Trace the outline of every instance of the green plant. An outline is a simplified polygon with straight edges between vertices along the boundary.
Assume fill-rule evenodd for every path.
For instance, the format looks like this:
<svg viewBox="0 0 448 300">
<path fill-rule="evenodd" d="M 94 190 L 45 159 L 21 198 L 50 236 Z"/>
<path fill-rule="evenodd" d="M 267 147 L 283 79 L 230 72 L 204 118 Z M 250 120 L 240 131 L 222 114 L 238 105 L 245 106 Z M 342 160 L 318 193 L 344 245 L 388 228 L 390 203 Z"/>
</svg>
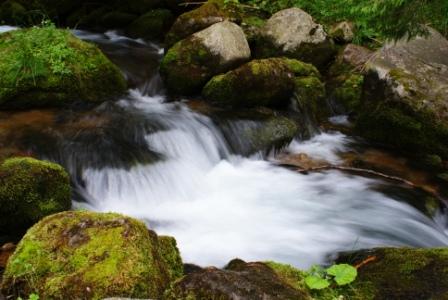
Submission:
<svg viewBox="0 0 448 300">
<path fill-rule="evenodd" d="M 39 295 L 38 295 L 34 293 L 33 293 L 29 295 L 28 300 L 38 300 L 40 299 Z M 17 300 L 23 300 L 23 298 L 19 297 L 18 296 Z"/>
<path fill-rule="evenodd" d="M 302 8 L 316 18 L 319 22 L 330 25 L 335 22 L 347 20 L 352 21 L 356 26 L 356 34 L 355 41 L 359 43 L 381 40 L 391 39 L 396 40 L 404 36 L 411 37 L 425 32 L 425 25 L 429 25 L 435 28 L 445 35 L 448 35 L 448 1 L 444 0 L 280 0 L 276 1 L 268 0 L 241 0 L 242 3 L 250 4 L 272 13 L 285 8 L 294 7 Z"/>
<path fill-rule="evenodd" d="M 335 264 L 326 269 L 319 266 L 313 266 L 305 278 L 305 282 L 307 286 L 311 289 L 321 290 L 330 287 L 333 283 L 337 286 L 341 286 L 346 285 L 352 283 L 356 279 L 357 275 L 357 269 L 351 265 L 345 264 Z"/>
</svg>

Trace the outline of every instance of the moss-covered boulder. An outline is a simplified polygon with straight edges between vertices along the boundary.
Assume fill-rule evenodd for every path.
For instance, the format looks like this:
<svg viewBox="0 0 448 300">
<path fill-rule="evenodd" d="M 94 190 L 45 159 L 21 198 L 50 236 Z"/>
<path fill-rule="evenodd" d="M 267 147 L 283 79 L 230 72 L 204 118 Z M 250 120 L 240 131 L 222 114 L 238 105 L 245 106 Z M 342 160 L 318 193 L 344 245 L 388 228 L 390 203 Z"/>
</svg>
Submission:
<svg viewBox="0 0 448 300">
<path fill-rule="evenodd" d="M 297 81 L 299 90 L 303 90 L 307 83 L 302 81 L 306 78 L 314 78 L 319 81 L 319 73 L 316 68 L 311 65 L 296 60 L 284 58 L 272 58 L 268 59 L 254 60 L 236 69 L 212 78 L 203 89 L 203 95 L 206 100 L 221 106 L 240 107 L 269 106 L 277 107 L 286 106 L 294 93 Z"/>
<path fill-rule="evenodd" d="M 418 37 L 410 41 L 406 39 L 393 43 L 388 44 L 378 51 L 366 65 L 367 75 L 364 86 L 364 96 L 356 126 L 358 133 L 377 143 L 387 145 L 411 154 L 432 155 L 438 155 L 444 160 L 448 160 L 448 41 L 441 34 L 430 28 L 428 37 Z"/>
<path fill-rule="evenodd" d="M 126 30 L 129 36 L 150 39 L 162 39 L 164 35 L 169 29 L 171 25 L 174 20 L 174 16 L 172 14 L 170 10 L 164 9 L 156 9 L 150 11 L 136 19 L 135 21 L 130 24 Z"/>
<path fill-rule="evenodd" d="M 69 177 L 65 170 L 60 166 L 56 164 L 38 160 L 31 158 L 10 158 L 1 163 L 0 168 L 0 233 L 5 234 L 23 234 L 24 231 L 42 218 L 48 215 L 67 210 L 71 208 L 71 193 Z"/>
<path fill-rule="evenodd" d="M 161 74 L 167 87 L 171 92 L 179 94 L 191 94 L 200 91 L 207 81 L 213 76 L 220 73 L 225 72 L 250 59 L 250 49 L 242 29 L 237 25 L 227 21 L 219 23 L 215 24 L 204 30 L 194 34 L 190 37 L 175 44 L 167 53 L 163 59 L 160 68 Z"/>
<path fill-rule="evenodd" d="M 342 262 L 348 262 L 354 265 L 358 265 L 358 276 L 356 280 L 352 285 L 366 300 L 395 299 L 427 299 L 442 300 L 447 299 L 448 291 L 448 248 L 432 249 L 383 248 L 366 251 L 361 251 L 347 254 L 338 260 Z"/>
<path fill-rule="evenodd" d="M 122 215 L 112 213 L 74 212 L 66 212 L 46 217 L 31 228 L 19 244 L 15 252 L 9 261 L 3 277 L 2 290 L 5 295 L 26 296 L 32 293 L 38 293 L 41 299 L 102 299 L 108 297 L 149 298 L 159 299 L 172 280 L 181 275 L 181 264 L 178 251 L 173 241 L 159 238 L 155 233 L 147 229 L 144 223 Z"/>
<path fill-rule="evenodd" d="M 200 269 L 187 275 L 175 283 L 172 289 L 166 293 L 166 299 L 179 300 L 193 300 L 197 299 L 220 300 L 245 299 L 262 300 L 312 300 L 307 290 L 298 289 L 292 286 L 281 278 L 277 274 L 272 268 L 263 263 L 247 263 L 237 259 L 230 262 L 226 268 L 222 270 L 215 268 Z"/>
<path fill-rule="evenodd" d="M 126 88 L 126 82 L 120 70 L 107 59 L 95 45 L 77 39 L 67 30 L 56 29 L 52 25 L 42 28 L 34 28 L 11 31 L 0 35 L 0 94 L 0 108 L 28 109 L 33 107 L 62 106 L 78 101 L 99 102 L 115 97 L 125 92 Z"/>
<path fill-rule="evenodd" d="M 235 23 L 239 25 L 250 35 L 254 28 L 260 27 L 264 24 L 266 16 L 261 10 L 252 9 L 247 6 L 243 6 L 230 2 L 227 3 L 223 0 L 209 0 L 198 8 L 183 14 L 178 17 L 165 38 L 165 43 L 167 47 L 170 47 L 179 41 L 189 36 L 194 33 L 204 29 L 214 24 L 227 20 Z"/>
<path fill-rule="evenodd" d="M 373 54 L 373 52 L 366 48 L 353 44 L 349 44 L 341 49 L 335 60 L 332 64 L 327 74 L 327 87 L 328 97 L 331 101 L 333 107 L 333 111 L 341 114 L 356 113 L 361 107 L 363 93 L 364 79 L 363 69 L 365 64 Z"/>
<path fill-rule="evenodd" d="M 314 65 L 320 69 L 324 69 L 333 58 L 336 52 L 334 44 L 324 31 L 323 26 L 315 23 L 310 15 L 298 8 L 290 8 L 278 12 L 271 17 L 262 28 L 256 41 L 254 53 L 256 57 L 261 58 L 280 56 L 285 56 L 303 61 Z"/>
</svg>

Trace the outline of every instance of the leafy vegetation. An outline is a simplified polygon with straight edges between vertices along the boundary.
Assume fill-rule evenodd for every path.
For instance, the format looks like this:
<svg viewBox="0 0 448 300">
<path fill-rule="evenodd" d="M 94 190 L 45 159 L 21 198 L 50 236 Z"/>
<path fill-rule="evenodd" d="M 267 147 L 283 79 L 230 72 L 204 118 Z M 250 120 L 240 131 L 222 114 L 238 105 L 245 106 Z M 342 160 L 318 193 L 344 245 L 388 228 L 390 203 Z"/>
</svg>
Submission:
<svg viewBox="0 0 448 300">
<path fill-rule="evenodd" d="M 329 24 L 345 20 L 353 21 L 357 29 L 355 40 L 359 43 L 366 42 L 373 40 L 396 39 L 406 36 L 410 37 L 426 31 L 424 25 L 432 26 L 446 36 L 448 35 L 448 1 L 444 0 L 327 0 L 280 0 L 276 1 L 266 0 L 241 0 L 240 2 L 256 6 L 271 13 L 275 12 L 282 9 L 292 7 L 300 7 L 309 13 L 319 21 L 325 24 Z M 228 0 L 234 2 L 238 0 Z"/>
<path fill-rule="evenodd" d="M 327 288 L 331 286 L 333 282 L 338 286 L 346 285 L 352 283 L 356 279 L 357 275 L 357 269 L 351 265 L 345 264 L 335 264 L 326 269 L 324 269 L 319 266 L 313 266 L 309 272 L 307 277 L 305 277 L 305 283 L 310 289 L 314 289 L 318 290 Z"/>
</svg>

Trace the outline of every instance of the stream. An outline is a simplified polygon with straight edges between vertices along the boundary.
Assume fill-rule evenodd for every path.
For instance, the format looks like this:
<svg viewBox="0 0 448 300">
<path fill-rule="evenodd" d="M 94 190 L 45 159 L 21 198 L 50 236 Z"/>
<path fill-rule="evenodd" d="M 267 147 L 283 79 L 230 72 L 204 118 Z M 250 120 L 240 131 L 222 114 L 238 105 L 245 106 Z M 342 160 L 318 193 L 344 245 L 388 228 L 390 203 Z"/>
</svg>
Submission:
<svg viewBox="0 0 448 300">
<path fill-rule="evenodd" d="M 316 263 L 324 263 L 329 256 L 341 251 L 382 246 L 436 247 L 448 245 L 448 216 L 439 208 L 431 215 L 412 204 L 410 198 L 420 197 L 407 187 L 377 178 L 360 176 L 334 170 L 303 174 L 278 165 L 277 160 L 278 152 L 245 154 L 246 142 L 239 133 L 246 128 L 257 127 L 256 121 L 240 120 L 227 120 L 225 128 L 214 119 L 191 108 L 186 99 L 174 102 L 166 94 L 157 70 L 164 51 L 158 44 L 127 38 L 111 31 L 103 34 L 80 31 L 73 32 L 82 39 L 94 42 L 122 69 L 131 85 L 128 95 L 115 103 L 105 103 L 82 114 L 82 118 L 70 118 L 75 112 L 67 112 L 56 122 L 33 132 L 54 132 L 68 124 L 66 132 L 51 141 L 42 137 L 41 142 L 29 141 L 29 149 L 39 157 L 60 163 L 70 172 L 75 190 L 74 207 L 104 212 L 119 212 L 142 219 L 159 234 L 175 236 L 184 261 L 204 266 L 211 265 L 222 266 L 232 259 L 238 257 L 247 261 L 274 260 L 305 268 Z M 358 142 L 340 131 L 317 132 L 311 139 L 304 140 L 297 138 L 282 151 L 291 154 L 305 153 L 311 158 L 337 164 L 343 160 L 342 154 L 352 150 Z M 333 119 L 337 124 L 346 122 L 342 116 Z M 0 26 L 0 32 L 7 29 Z"/>
</svg>

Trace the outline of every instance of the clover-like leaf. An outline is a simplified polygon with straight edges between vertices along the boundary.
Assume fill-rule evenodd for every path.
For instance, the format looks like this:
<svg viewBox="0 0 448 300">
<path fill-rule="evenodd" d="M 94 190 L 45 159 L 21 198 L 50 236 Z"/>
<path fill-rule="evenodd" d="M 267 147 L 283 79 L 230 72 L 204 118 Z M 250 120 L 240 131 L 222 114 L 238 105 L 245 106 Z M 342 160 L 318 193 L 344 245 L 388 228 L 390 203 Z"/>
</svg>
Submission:
<svg viewBox="0 0 448 300">
<path fill-rule="evenodd" d="M 305 282 L 307 286 L 311 289 L 324 289 L 328 287 L 329 287 L 330 283 L 328 280 L 317 276 L 312 275 L 305 277 Z"/>
<path fill-rule="evenodd" d="M 357 275 L 357 269 L 354 267 L 350 265 L 346 264 L 336 264 L 327 269 L 327 274 L 334 276 L 334 279 L 337 284 L 341 286 L 342 285 L 350 284 L 351 283 L 356 279 Z"/>
</svg>

